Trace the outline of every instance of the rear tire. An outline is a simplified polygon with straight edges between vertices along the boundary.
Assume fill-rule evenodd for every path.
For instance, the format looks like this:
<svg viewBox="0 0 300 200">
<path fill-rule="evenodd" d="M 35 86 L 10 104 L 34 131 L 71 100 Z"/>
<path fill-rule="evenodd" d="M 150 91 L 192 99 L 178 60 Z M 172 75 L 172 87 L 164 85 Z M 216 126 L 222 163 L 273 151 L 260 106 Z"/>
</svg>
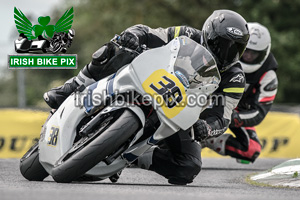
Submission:
<svg viewBox="0 0 300 200">
<path fill-rule="evenodd" d="M 139 118 L 129 110 L 118 110 L 114 112 L 124 112 L 107 127 L 104 131 L 85 146 L 77 149 L 75 153 L 71 151 L 71 156 L 69 156 L 67 152 L 60 160 L 65 156 L 66 160 L 64 160 L 52 169 L 52 176 L 55 181 L 61 183 L 67 183 L 77 179 L 88 171 L 101 161 L 114 152 L 122 145 L 132 136 L 136 133 L 140 126 Z"/>
<path fill-rule="evenodd" d="M 38 144 L 39 143 L 36 143 L 29 149 L 21 159 L 20 162 L 20 171 L 24 178 L 25 178 L 30 181 L 42 181 L 49 175 L 40 163 L 39 161 Z"/>
</svg>

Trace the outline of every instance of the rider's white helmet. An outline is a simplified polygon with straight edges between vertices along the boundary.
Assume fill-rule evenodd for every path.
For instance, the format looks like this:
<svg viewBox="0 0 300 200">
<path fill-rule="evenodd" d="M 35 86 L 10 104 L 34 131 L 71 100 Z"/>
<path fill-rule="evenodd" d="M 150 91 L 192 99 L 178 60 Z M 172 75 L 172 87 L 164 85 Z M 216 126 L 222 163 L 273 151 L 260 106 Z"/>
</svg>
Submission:
<svg viewBox="0 0 300 200">
<path fill-rule="evenodd" d="M 240 60 L 243 69 L 245 73 L 252 73 L 258 70 L 263 64 L 267 58 L 270 52 L 271 44 L 271 39 L 270 34 L 267 28 L 264 26 L 258 23 L 248 23 L 248 25 L 250 36 L 246 49 L 243 55 Z"/>
</svg>

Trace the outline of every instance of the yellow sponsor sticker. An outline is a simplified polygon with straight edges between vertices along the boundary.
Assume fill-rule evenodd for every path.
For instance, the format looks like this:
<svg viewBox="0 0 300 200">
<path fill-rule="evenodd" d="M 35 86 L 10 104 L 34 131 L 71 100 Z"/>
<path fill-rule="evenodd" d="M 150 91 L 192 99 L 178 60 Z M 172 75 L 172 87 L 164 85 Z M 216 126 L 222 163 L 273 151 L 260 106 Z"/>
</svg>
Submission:
<svg viewBox="0 0 300 200">
<path fill-rule="evenodd" d="M 166 117 L 170 119 L 178 115 L 186 106 L 186 94 L 185 89 L 183 85 L 176 76 L 175 76 L 163 69 L 161 69 L 154 72 L 143 82 L 142 86 L 146 93 L 150 94 L 157 103 L 162 109 Z"/>
</svg>

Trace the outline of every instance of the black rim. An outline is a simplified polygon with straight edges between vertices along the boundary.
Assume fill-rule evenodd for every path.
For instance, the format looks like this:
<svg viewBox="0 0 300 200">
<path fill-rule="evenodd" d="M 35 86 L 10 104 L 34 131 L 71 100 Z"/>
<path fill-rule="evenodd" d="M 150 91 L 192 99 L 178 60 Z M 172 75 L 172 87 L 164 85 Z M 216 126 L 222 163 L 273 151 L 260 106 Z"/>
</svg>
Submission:
<svg viewBox="0 0 300 200">
<path fill-rule="evenodd" d="M 20 160 L 21 162 L 29 157 L 31 156 L 29 155 L 31 155 L 38 150 L 38 142 L 34 144 L 24 155 Z"/>
</svg>

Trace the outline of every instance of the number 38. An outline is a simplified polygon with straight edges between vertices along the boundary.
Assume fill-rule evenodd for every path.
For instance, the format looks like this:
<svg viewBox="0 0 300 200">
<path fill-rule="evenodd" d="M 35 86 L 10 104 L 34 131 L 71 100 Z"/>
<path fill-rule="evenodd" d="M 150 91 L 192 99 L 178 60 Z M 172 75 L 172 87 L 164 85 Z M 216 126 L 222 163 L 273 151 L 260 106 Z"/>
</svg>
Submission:
<svg viewBox="0 0 300 200">
<path fill-rule="evenodd" d="M 162 86 L 161 88 L 157 88 L 153 83 L 150 84 L 150 88 L 152 88 L 157 94 L 161 95 L 168 108 L 172 108 L 182 101 L 183 99 L 182 94 L 179 87 L 177 86 L 176 85 L 174 81 L 165 76 L 163 76 L 161 77 L 169 83 L 167 84 L 166 84 L 161 81 L 157 82 Z"/>
<path fill-rule="evenodd" d="M 52 131 L 48 139 L 48 140 L 47 144 L 49 145 L 56 146 L 57 142 L 58 132 L 59 134 L 59 128 L 55 127 L 51 127 L 51 131 Z"/>
</svg>

